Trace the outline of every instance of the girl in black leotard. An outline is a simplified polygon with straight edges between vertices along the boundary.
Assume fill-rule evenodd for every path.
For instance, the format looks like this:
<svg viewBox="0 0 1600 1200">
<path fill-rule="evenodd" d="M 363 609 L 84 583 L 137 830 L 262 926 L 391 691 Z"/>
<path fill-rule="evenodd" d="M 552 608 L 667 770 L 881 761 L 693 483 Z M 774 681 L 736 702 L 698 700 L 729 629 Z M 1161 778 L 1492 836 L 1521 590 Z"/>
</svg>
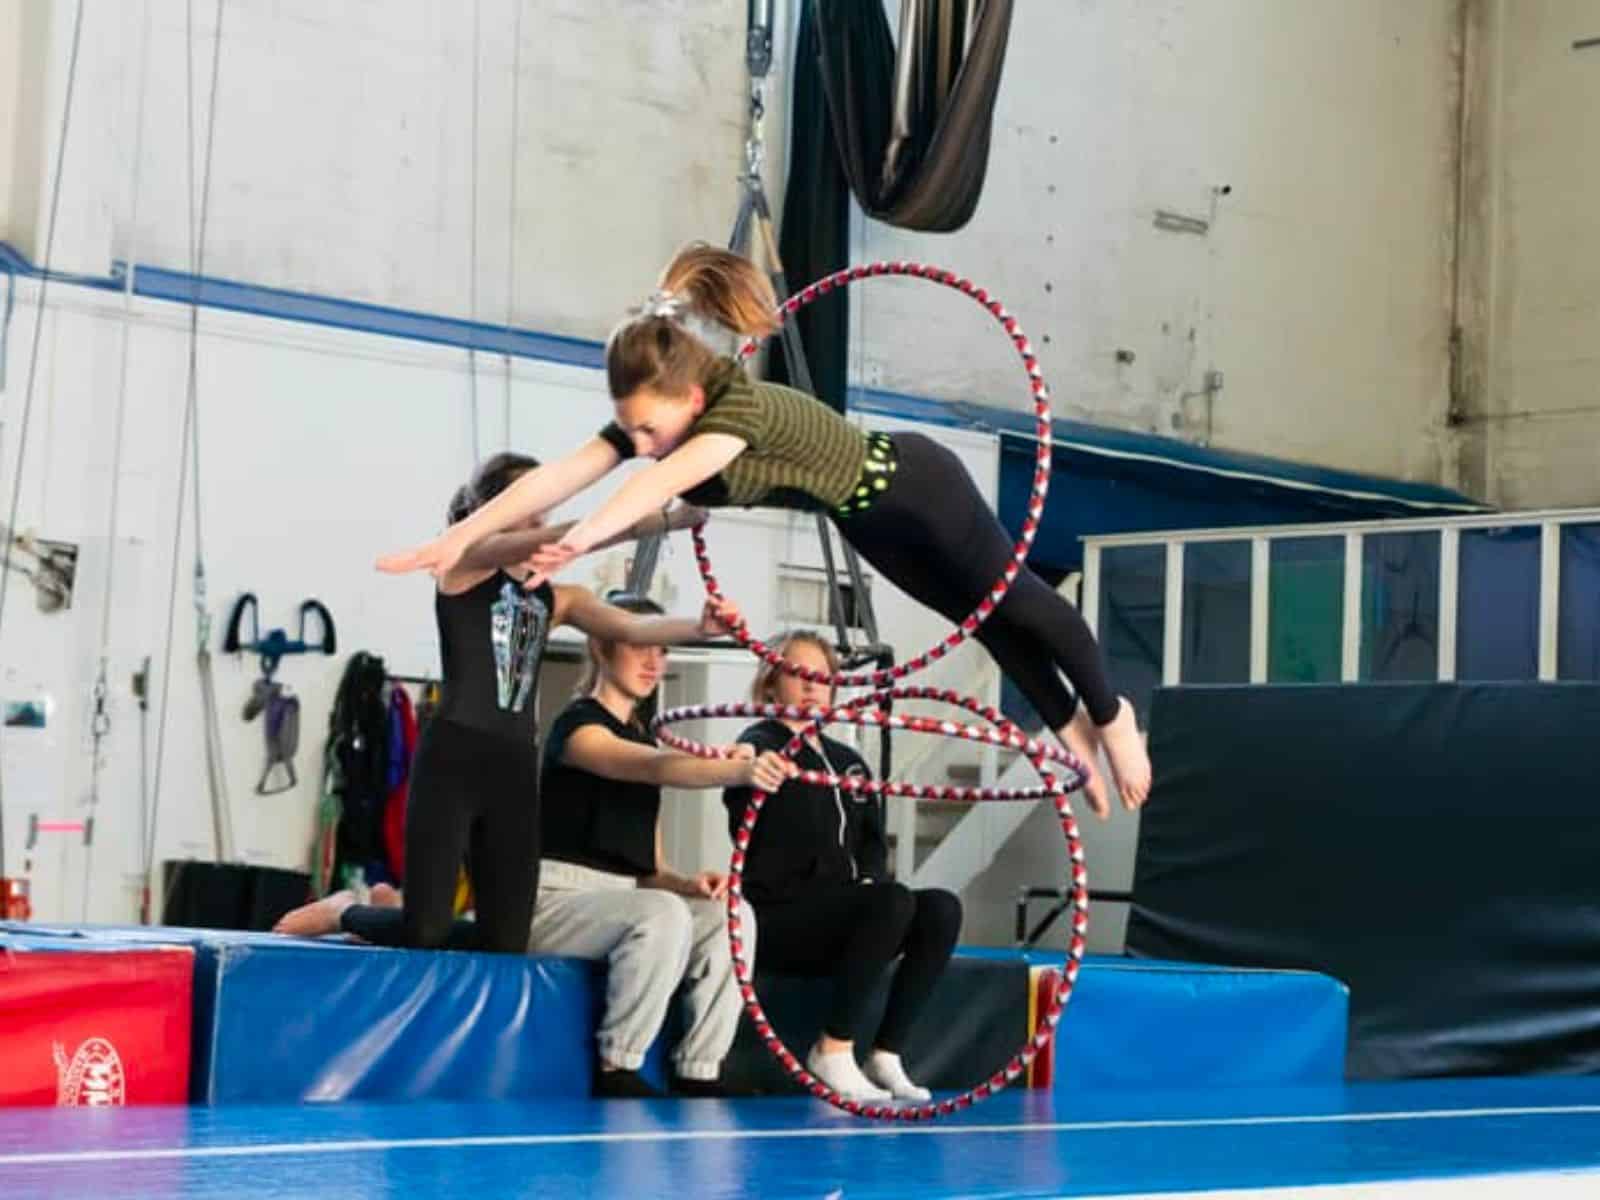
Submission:
<svg viewBox="0 0 1600 1200">
<path fill-rule="evenodd" d="M 728 628 L 709 604 L 700 621 L 636 615 L 604 603 L 583 587 L 541 585 L 526 591 L 514 565 L 564 529 L 544 529 L 536 518 L 479 541 L 439 578 L 434 609 L 441 641 L 443 697 L 437 714 L 423 733 L 411 775 L 406 819 L 404 904 L 398 908 L 356 904 L 352 892 L 338 892 L 287 914 L 275 928 L 280 932 L 313 936 L 341 930 L 378 944 L 525 953 L 538 877 L 540 820 L 536 690 L 549 632 L 566 623 L 598 638 L 641 644 L 668 644 L 724 634 Z M 458 522 L 539 464 L 528 456 L 501 453 L 486 461 L 450 504 L 449 519 Z M 458 871 L 464 859 L 469 864 L 476 904 L 474 921 L 452 920 Z M 654 516 L 628 532 L 627 538 L 684 526 L 703 515 L 691 510 Z"/>
</svg>

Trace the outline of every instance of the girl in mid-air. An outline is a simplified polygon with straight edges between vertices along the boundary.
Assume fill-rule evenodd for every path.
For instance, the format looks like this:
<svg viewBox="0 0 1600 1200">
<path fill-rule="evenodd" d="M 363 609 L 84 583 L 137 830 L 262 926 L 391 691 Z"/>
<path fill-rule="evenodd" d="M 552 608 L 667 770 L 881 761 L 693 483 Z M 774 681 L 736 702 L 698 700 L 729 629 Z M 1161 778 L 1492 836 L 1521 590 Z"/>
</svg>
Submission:
<svg viewBox="0 0 1600 1200">
<path fill-rule="evenodd" d="M 953 621 L 963 620 L 989 591 L 1012 557 L 1012 541 L 953 452 L 919 432 L 868 433 L 808 394 L 755 380 L 711 343 L 772 334 L 780 324 L 774 292 L 755 264 L 733 253 L 696 243 L 681 251 L 666 268 L 657 293 L 612 332 L 604 354 L 615 419 L 571 455 L 525 474 L 501 494 L 426 546 L 379 560 L 381 570 L 449 572 L 477 540 L 552 509 L 635 456 L 657 460 L 628 480 L 607 502 L 528 559 L 537 583 L 680 496 L 698 507 L 756 506 L 825 511 L 848 543 L 894 585 Z M 1130 703 L 1112 690 L 1096 640 L 1075 608 L 1026 568 L 976 635 L 1066 746 L 1090 769 L 1084 792 L 1097 815 L 1110 815 L 1107 788 L 1093 767 L 1103 746 L 1125 807 L 1136 810 L 1148 796 L 1152 769 Z"/>
</svg>

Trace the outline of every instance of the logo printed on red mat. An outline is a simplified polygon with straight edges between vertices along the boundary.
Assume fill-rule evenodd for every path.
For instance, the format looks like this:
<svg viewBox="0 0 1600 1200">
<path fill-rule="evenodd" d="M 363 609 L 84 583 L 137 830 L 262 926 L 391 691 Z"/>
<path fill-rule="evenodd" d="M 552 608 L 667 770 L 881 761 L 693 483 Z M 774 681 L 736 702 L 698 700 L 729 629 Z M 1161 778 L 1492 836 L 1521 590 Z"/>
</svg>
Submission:
<svg viewBox="0 0 1600 1200">
<path fill-rule="evenodd" d="M 64 1046 L 60 1042 L 53 1043 L 54 1056 L 58 1077 L 58 1106 L 121 1106 L 126 1104 L 126 1082 L 123 1064 L 114 1046 L 105 1038 L 93 1037 L 83 1042 L 69 1060 Z"/>
</svg>

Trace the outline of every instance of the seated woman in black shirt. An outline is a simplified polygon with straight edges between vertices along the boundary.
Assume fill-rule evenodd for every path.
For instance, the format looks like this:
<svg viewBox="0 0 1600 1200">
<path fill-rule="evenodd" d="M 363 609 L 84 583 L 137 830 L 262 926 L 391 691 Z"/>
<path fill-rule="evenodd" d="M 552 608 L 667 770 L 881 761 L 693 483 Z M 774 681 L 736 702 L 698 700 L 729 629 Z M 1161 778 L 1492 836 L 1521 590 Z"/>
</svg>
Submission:
<svg viewBox="0 0 1600 1200">
<path fill-rule="evenodd" d="M 761 930 L 761 960 L 764 970 L 833 977 L 833 998 L 821 1035 L 806 1057 L 806 1068 L 839 1093 L 858 1100 L 928 1100 L 931 1094 L 909 1079 L 899 1056 L 917 1015 L 953 951 L 961 925 L 961 903 L 954 894 L 940 889 L 913 890 L 887 879 L 887 841 L 876 796 L 790 781 L 764 806 L 746 854 L 743 889 Z M 763 665 L 751 690 L 755 702 L 817 707 L 833 704 L 833 690 Z M 798 766 L 843 777 L 870 774 L 857 752 L 831 737 L 810 738 L 797 757 Z M 872 990 L 887 963 L 899 958 L 885 1013 L 864 1063 L 857 1065 L 853 1040 Z M 785 658 L 816 670 L 837 671 L 833 648 L 815 633 L 794 633 L 779 641 L 777 649 Z M 744 730 L 739 740 L 759 752 L 779 750 L 809 721 L 764 720 Z M 751 794 L 747 785 L 724 792 L 732 832 L 740 825 Z"/>
<path fill-rule="evenodd" d="M 685 1032 L 671 1054 L 673 1091 L 681 1095 L 716 1094 L 722 1061 L 734 1041 L 742 1009 L 726 931 L 726 875 L 710 870 L 688 876 L 675 872 L 662 853 L 660 787 L 781 786 L 792 768 L 776 753 L 708 761 L 658 747 L 648 728 L 648 714 L 666 665 L 664 648 L 590 638 L 590 671 L 575 700 L 557 716 L 546 740 L 543 772 L 542 865 L 530 940 L 531 951 L 608 960 L 606 999 L 597 1037 L 597 1096 L 641 1096 L 655 1094 L 636 1073 L 661 1029 L 674 994 L 682 997 Z M 746 957 L 754 959 L 756 922 L 745 906 L 741 926 Z M 636 613 L 661 611 L 649 601 L 619 599 L 614 602 Z"/>
</svg>

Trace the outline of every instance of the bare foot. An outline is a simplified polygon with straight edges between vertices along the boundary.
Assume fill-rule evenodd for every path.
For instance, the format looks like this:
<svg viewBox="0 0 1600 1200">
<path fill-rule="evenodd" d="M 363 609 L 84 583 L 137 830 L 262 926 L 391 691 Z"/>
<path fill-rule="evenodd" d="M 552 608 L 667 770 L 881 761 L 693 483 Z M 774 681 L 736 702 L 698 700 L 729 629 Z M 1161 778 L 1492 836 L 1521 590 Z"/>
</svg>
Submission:
<svg viewBox="0 0 1600 1200">
<path fill-rule="evenodd" d="M 273 927 L 273 932 L 303 937 L 317 937 L 339 932 L 342 914 L 356 899 L 350 890 L 342 890 L 300 907 L 284 915 Z"/>
<path fill-rule="evenodd" d="M 1138 729 L 1134 710 L 1127 698 L 1119 698 L 1118 712 L 1111 722 L 1098 728 L 1098 734 L 1111 765 L 1111 769 L 1125 808 L 1134 812 L 1146 802 L 1151 788 L 1152 768 L 1143 738 Z"/>
<path fill-rule="evenodd" d="M 372 886 L 369 893 L 369 902 L 372 906 L 387 908 L 403 908 L 403 898 L 401 892 L 393 886 L 387 883 L 381 882 Z"/>
<path fill-rule="evenodd" d="M 1090 719 L 1085 708 L 1080 704 L 1070 722 L 1056 733 L 1069 752 L 1083 764 L 1086 772 L 1082 792 L 1092 811 L 1103 821 L 1110 817 L 1110 805 L 1105 781 L 1099 770 L 1100 744 L 1099 732 Z"/>
</svg>

